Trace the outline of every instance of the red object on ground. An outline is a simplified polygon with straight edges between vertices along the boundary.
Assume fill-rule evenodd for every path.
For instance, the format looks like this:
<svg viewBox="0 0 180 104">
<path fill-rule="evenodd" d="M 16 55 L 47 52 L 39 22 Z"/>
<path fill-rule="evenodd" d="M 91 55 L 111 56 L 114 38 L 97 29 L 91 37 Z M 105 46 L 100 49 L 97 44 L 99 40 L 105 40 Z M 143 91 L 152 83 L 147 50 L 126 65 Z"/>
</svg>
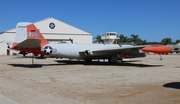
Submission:
<svg viewBox="0 0 180 104">
<path fill-rule="evenodd" d="M 10 50 L 8 48 L 7 50 L 7 54 L 9 57 L 10 53 Z"/>
<path fill-rule="evenodd" d="M 172 51 L 172 48 L 170 46 L 160 45 L 150 45 L 152 46 L 147 46 L 141 49 L 144 51 L 156 53 L 168 53 Z"/>
</svg>

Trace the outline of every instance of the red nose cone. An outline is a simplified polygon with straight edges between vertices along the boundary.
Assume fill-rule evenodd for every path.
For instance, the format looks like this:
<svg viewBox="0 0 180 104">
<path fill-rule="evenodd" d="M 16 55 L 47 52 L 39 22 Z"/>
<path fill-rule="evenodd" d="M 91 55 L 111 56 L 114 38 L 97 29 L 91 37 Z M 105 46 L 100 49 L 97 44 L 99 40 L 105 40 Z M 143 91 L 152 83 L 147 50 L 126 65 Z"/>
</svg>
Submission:
<svg viewBox="0 0 180 104">
<path fill-rule="evenodd" d="M 142 49 L 144 51 L 156 53 L 168 53 L 172 51 L 172 48 L 168 46 L 160 45 L 154 45 L 150 46 L 147 46 Z"/>
</svg>

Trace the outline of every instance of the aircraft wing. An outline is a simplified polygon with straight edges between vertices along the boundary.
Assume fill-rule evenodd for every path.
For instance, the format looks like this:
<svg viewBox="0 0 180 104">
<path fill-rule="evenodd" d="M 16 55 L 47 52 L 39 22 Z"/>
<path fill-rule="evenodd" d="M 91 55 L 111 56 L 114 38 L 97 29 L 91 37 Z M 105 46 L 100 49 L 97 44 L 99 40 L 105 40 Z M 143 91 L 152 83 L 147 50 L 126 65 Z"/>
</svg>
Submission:
<svg viewBox="0 0 180 104">
<path fill-rule="evenodd" d="M 15 46 L 17 48 L 37 48 L 41 46 L 41 39 L 36 38 L 38 39 L 33 38 L 31 39 L 27 39 L 20 43 Z"/>
<path fill-rule="evenodd" d="M 118 52 L 122 50 L 131 49 L 137 49 L 145 47 L 145 45 L 141 45 L 143 46 L 130 46 L 116 47 L 102 48 L 103 49 L 99 48 L 97 49 L 93 49 L 90 51 L 96 52 L 100 51 L 98 52 L 102 51 L 104 52 L 109 51 L 107 52 L 112 51 L 114 51 L 112 52 L 117 51 Z"/>
<path fill-rule="evenodd" d="M 89 55 L 94 56 L 102 54 L 101 55 L 116 53 L 124 53 L 122 54 L 128 53 L 132 50 L 135 49 L 139 49 L 144 47 L 148 45 L 142 45 L 140 46 L 126 46 L 112 47 L 108 47 L 106 48 L 104 47 L 96 49 L 89 49 L 81 51 L 79 52 L 84 52 Z"/>
</svg>

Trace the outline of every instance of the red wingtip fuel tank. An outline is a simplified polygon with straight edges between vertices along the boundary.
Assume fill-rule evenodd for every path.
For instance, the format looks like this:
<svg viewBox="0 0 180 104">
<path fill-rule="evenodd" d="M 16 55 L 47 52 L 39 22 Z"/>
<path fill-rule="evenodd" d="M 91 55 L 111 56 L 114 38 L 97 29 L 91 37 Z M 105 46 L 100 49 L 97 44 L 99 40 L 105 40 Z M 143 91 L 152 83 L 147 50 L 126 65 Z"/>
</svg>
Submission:
<svg viewBox="0 0 180 104">
<path fill-rule="evenodd" d="M 152 46 L 147 46 L 141 49 L 144 51 L 156 53 L 168 53 L 172 51 L 172 48 L 170 46 L 160 45 L 150 45 Z"/>
</svg>

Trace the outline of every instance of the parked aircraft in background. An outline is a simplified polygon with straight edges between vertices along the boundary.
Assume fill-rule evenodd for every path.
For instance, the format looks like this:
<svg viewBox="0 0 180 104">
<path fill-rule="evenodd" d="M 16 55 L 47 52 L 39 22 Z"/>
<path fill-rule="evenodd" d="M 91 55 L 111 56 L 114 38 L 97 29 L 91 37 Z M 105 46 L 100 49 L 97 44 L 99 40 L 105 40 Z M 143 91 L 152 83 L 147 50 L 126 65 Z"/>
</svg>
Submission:
<svg viewBox="0 0 180 104">
<path fill-rule="evenodd" d="M 36 25 L 29 23 L 25 22 L 21 22 L 17 24 L 17 30 L 14 43 L 8 46 L 8 48 L 21 51 L 22 52 L 27 52 L 32 53 L 36 56 L 40 54 L 42 55 L 46 55 L 59 58 L 68 58 L 73 59 L 84 60 L 88 62 L 90 62 L 94 59 L 108 59 L 108 62 L 117 62 L 117 59 L 120 57 L 127 56 L 138 57 L 139 51 L 139 49 L 146 47 L 143 45 L 137 46 L 129 45 L 109 44 L 77 44 L 79 43 L 73 44 L 54 44 L 50 43 L 46 40 L 35 26 Z M 162 46 L 157 46 L 155 47 L 162 48 L 167 48 L 169 46 L 164 46 L 160 45 Z M 139 57 L 142 57 L 144 55 L 139 55 Z M 154 51 L 156 52 L 157 50 L 155 49 Z M 160 50 L 157 52 L 161 52 Z"/>
<path fill-rule="evenodd" d="M 172 47 L 172 53 L 176 53 L 176 54 L 180 53 L 180 43 L 176 44 L 169 44 L 168 46 Z"/>
</svg>

